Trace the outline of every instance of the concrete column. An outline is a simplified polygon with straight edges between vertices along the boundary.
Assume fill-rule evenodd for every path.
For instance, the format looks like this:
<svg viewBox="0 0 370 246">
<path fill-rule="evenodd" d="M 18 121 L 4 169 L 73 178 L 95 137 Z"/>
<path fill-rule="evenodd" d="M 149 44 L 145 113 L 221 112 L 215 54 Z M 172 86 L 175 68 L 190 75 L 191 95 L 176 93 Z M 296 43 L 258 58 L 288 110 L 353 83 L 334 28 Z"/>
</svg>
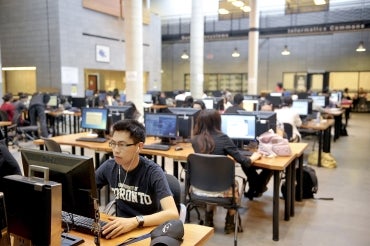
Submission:
<svg viewBox="0 0 370 246">
<path fill-rule="evenodd" d="M 143 8 L 142 1 L 134 0 L 124 0 L 124 6 L 123 4 L 124 14 L 125 45 L 125 54 L 126 74 L 125 78 L 126 82 L 126 88 L 127 100 L 134 102 L 134 103 L 141 114 L 141 122 L 143 118 L 143 17 L 142 19 Z"/>
<path fill-rule="evenodd" d="M 200 99 L 203 94 L 203 88 L 204 74 L 203 70 L 204 56 L 204 24 L 203 5 L 203 1 L 196 0 L 192 0 L 192 8 L 191 25 L 190 48 L 190 77 L 191 75 L 190 87 L 192 96 L 196 99 Z"/>
<path fill-rule="evenodd" d="M 250 3 L 251 10 L 250 15 L 250 27 L 248 42 L 249 43 L 248 52 L 249 56 L 248 57 L 248 94 L 257 94 L 258 72 L 258 62 L 259 40 L 259 15 L 258 0 L 251 0 Z"/>
</svg>

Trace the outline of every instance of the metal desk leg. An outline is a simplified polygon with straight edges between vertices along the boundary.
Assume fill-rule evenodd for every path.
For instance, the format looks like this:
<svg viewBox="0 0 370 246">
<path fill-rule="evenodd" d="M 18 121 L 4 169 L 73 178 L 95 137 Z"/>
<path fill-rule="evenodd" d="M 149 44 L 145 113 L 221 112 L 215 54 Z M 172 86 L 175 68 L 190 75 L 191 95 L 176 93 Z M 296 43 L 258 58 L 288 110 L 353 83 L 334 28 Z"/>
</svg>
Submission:
<svg viewBox="0 0 370 246">
<path fill-rule="evenodd" d="M 173 165 L 173 174 L 178 180 L 179 177 L 178 176 L 179 162 L 180 161 L 175 161 L 174 159 L 173 163 L 174 167 Z"/>
<path fill-rule="evenodd" d="M 279 239 L 279 196 L 280 176 L 280 171 L 274 170 L 273 172 L 274 178 L 273 197 L 273 239 L 274 241 L 278 241 Z"/>
<path fill-rule="evenodd" d="M 290 216 L 292 216 L 293 217 L 295 213 L 295 209 L 296 187 L 296 163 L 298 158 L 296 158 L 291 164 L 291 197 L 290 212 Z"/>
<path fill-rule="evenodd" d="M 321 167 L 321 159 L 322 149 L 322 145 L 323 131 L 320 130 L 318 133 L 318 146 L 319 144 L 318 149 L 318 167 Z"/>
<path fill-rule="evenodd" d="M 287 187 L 286 194 L 285 204 L 284 215 L 284 219 L 285 221 L 289 221 L 290 219 L 290 212 L 292 196 L 291 197 L 292 189 L 291 190 L 292 182 L 292 168 L 293 164 L 291 162 L 286 168 L 286 189 Z"/>
</svg>

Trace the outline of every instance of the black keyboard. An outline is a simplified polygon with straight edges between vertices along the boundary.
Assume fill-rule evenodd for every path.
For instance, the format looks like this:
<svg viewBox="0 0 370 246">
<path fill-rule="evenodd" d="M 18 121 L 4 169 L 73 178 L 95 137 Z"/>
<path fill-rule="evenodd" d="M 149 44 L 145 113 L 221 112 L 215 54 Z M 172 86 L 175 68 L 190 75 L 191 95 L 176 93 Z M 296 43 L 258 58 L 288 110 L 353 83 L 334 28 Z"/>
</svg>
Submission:
<svg viewBox="0 0 370 246">
<path fill-rule="evenodd" d="M 70 229 L 81 232 L 85 234 L 95 235 L 94 234 L 93 228 L 94 223 L 94 219 L 83 216 L 62 211 L 62 227 Z M 101 221 L 102 220 L 99 221 L 100 227 L 104 226 L 107 222 Z"/>
<path fill-rule="evenodd" d="M 246 150 L 244 149 L 239 149 L 239 153 L 240 151 L 241 155 L 246 156 L 251 156 L 253 153 L 253 151 Z"/>
<path fill-rule="evenodd" d="M 107 141 L 107 139 L 105 138 L 100 138 L 96 137 L 98 138 L 81 137 L 79 138 L 77 138 L 76 141 L 80 141 L 91 142 L 103 143 Z"/>
<path fill-rule="evenodd" d="M 170 149 L 170 146 L 169 145 L 159 144 L 144 144 L 143 148 L 146 149 L 157 150 L 161 150 L 166 151 Z"/>
</svg>

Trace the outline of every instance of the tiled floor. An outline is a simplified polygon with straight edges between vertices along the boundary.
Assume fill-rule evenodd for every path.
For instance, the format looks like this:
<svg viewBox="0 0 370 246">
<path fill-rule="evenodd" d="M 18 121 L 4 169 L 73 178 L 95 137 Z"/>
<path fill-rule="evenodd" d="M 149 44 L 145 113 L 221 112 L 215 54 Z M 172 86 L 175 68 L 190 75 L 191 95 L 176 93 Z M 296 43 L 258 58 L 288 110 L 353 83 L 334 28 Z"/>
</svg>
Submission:
<svg viewBox="0 0 370 246">
<path fill-rule="evenodd" d="M 296 202 L 295 209 L 295 216 L 289 221 L 283 221 L 283 200 L 280 201 L 280 240 L 276 242 L 272 240 L 272 182 L 270 182 L 268 191 L 260 198 L 250 201 L 244 198 L 241 215 L 245 232 L 237 234 L 239 245 L 332 245 L 340 246 L 356 245 L 370 245 L 370 209 L 369 205 L 370 201 L 370 124 L 370 114 L 357 113 L 352 115 L 347 129 L 349 136 L 341 138 L 331 145 L 331 151 L 337 162 L 337 169 L 331 169 L 314 167 L 318 176 L 319 190 L 316 197 L 333 197 L 332 201 L 313 199 Z M 206 245 L 233 245 L 233 234 L 225 235 L 223 231 L 225 214 L 225 210 L 219 207 L 215 217 L 215 234 Z M 311 143 L 306 153 L 312 152 L 312 140 L 303 140 Z M 171 160 L 167 160 L 168 172 L 172 173 L 171 166 Z M 9 147 L 19 161 L 19 152 Z M 22 145 L 33 147 L 31 142 Z M 196 223 L 195 218 L 191 221 Z M 93 154 L 86 151 L 87 154 Z"/>
</svg>

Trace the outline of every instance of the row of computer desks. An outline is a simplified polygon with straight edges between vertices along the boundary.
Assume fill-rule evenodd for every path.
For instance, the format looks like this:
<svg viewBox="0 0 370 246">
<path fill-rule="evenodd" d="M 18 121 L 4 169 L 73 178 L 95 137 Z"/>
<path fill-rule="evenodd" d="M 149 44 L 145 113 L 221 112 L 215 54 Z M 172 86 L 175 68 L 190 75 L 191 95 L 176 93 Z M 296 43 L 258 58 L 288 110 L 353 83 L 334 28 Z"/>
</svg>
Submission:
<svg viewBox="0 0 370 246">
<path fill-rule="evenodd" d="M 157 157 L 162 157 L 162 166 L 165 170 L 164 158 L 169 158 L 173 160 L 173 175 L 178 177 L 179 162 L 187 160 L 188 155 L 194 151 L 188 140 L 191 136 L 195 120 L 200 110 L 190 108 L 169 108 L 171 113 L 156 113 L 146 112 L 144 115 L 147 137 L 144 149 L 142 149 L 141 154 Z M 107 130 L 115 121 L 126 118 L 124 114 L 128 111 L 127 107 L 112 107 L 108 108 L 83 108 L 81 112 L 81 129 L 95 130 L 97 137 L 89 131 L 52 137 L 56 142 L 62 145 L 68 145 L 72 147 L 72 153 L 76 155 L 76 148 L 80 148 L 80 154 L 84 156 L 84 149 L 87 148 L 95 152 L 95 167 L 100 166 L 101 154 L 109 156 L 111 152 L 108 141 Z M 308 143 L 290 143 L 293 154 L 287 157 L 264 157 L 254 163 L 255 166 L 272 170 L 274 174 L 273 187 L 273 207 L 272 216 L 273 240 L 279 240 L 279 213 L 280 173 L 285 171 L 287 180 L 287 197 L 284 203 L 284 219 L 289 220 L 294 214 L 294 197 L 296 186 L 294 185 L 296 181 L 300 201 L 302 197 L 302 178 L 303 152 L 308 147 Z M 257 145 L 247 143 L 256 143 L 256 137 L 271 128 L 276 130 L 276 112 L 259 111 L 253 112 L 241 111 L 237 114 L 222 114 L 222 131 L 228 135 L 241 148 L 246 148 Z M 320 141 L 330 141 L 330 130 L 334 123 L 333 119 L 319 122 L 309 121 L 303 127 L 319 131 L 319 137 L 320 153 L 324 145 Z M 43 149 L 43 139 L 33 141 Z M 109 201 L 109 191 L 107 191 L 105 204 Z M 295 171 L 296 165 L 300 169 L 297 176 Z M 322 136 L 329 134 L 329 140 Z"/>
</svg>

